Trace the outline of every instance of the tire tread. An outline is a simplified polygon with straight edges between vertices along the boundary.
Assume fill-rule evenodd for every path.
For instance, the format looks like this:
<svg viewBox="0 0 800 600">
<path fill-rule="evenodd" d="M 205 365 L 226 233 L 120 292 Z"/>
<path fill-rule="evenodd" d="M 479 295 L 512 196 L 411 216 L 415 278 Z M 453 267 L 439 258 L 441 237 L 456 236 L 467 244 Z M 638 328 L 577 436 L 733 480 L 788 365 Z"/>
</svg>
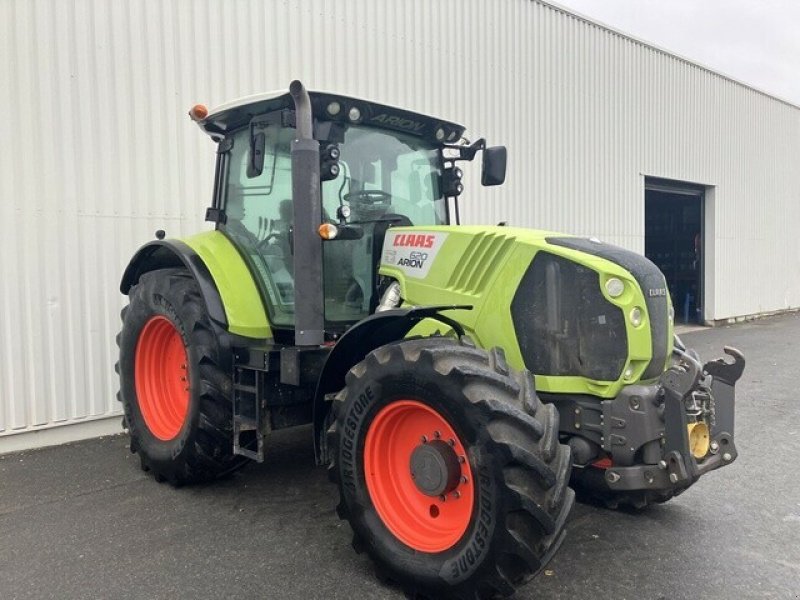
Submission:
<svg viewBox="0 0 800 600">
<path fill-rule="evenodd" d="M 455 378 L 460 383 L 465 401 L 471 405 L 470 410 L 486 419 L 485 431 L 500 469 L 500 495 L 507 506 L 506 518 L 497 525 L 506 550 L 493 558 L 490 567 L 483 568 L 465 585 L 435 590 L 434 597 L 483 599 L 512 594 L 516 586 L 532 578 L 550 560 L 553 543 L 563 537 L 564 523 L 573 503 L 574 495 L 568 487 L 571 464 L 569 448 L 558 443 L 558 415 L 554 407 L 543 405 L 536 395 L 531 374 L 526 371 L 517 372 L 509 368 L 502 349 L 494 348 L 488 352 L 450 338 L 431 337 L 390 344 L 373 351 L 360 363 L 351 368 L 346 377 L 346 387 L 336 395 L 332 407 L 334 419 L 328 433 L 332 459 L 329 469 L 329 480 L 339 484 L 337 460 L 340 432 L 349 389 L 366 377 L 376 376 L 384 365 L 399 361 L 420 378 L 427 363 L 437 373 Z M 400 584 L 409 597 L 418 597 L 427 593 L 419 589 L 419 582 L 392 571 L 387 576 Z M 342 495 L 336 512 L 344 520 L 355 519 L 360 511 L 351 511 Z M 394 565 L 377 564 L 382 573 L 396 569 Z M 359 539 L 360 547 L 369 551 L 369 544 Z"/>
</svg>

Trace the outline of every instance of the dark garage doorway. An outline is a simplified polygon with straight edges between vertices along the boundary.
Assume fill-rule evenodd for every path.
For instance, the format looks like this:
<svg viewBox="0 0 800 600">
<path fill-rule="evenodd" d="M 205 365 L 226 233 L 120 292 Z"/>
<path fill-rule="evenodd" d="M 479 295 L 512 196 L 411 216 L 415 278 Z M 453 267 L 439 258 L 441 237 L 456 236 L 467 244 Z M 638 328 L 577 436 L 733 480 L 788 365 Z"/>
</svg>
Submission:
<svg viewBox="0 0 800 600">
<path fill-rule="evenodd" d="M 704 212 L 705 187 L 676 181 L 647 178 L 645 182 L 645 255 L 660 268 L 665 275 L 675 311 L 675 323 L 704 323 L 703 304 Z"/>
</svg>

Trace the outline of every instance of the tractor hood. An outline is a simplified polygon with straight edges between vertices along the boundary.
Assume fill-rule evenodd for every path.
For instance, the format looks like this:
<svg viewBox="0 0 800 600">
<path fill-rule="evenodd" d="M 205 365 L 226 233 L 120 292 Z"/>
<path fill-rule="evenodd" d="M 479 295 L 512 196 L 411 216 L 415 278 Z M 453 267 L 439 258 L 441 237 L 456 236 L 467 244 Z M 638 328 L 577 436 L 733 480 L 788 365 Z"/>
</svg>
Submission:
<svg viewBox="0 0 800 600">
<path fill-rule="evenodd" d="M 672 350 L 672 310 L 663 275 L 654 264 L 639 254 L 593 239 L 569 236 L 552 232 L 502 227 L 437 226 L 433 227 L 396 227 L 386 232 L 379 274 L 399 281 L 403 303 L 415 305 L 468 305 L 474 308 L 451 313 L 483 347 L 502 346 L 514 367 L 526 367 L 537 375 L 537 388 L 544 391 L 594 394 L 613 398 L 625 384 L 658 379 L 667 364 Z"/>
</svg>

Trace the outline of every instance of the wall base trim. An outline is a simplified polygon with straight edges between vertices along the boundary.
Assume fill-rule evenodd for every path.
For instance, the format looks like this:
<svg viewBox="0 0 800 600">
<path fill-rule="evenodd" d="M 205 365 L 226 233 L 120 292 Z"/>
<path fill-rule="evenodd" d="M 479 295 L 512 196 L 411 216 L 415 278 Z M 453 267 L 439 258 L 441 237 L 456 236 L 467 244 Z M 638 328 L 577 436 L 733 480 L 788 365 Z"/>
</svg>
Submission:
<svg viewBox="0 0 800 600">
<path fill-rule="evenodd" d="M 77 422 L 69 422 L 60 425 L 5 434 L 0 437 L 0 454 L 3 454 L 52 446 L 109 435 L 122 433 L 122 415 L 116 415 Z"/>
<path fill-rule="evenodd" d="M 720 319 L 708 320 L 704 321 L 704 325 L 712 327 L 728 325 L 781 315 L 800 312 L 800 307 L 791 307 L 793 308 L 779 309 L 779 310 L 756 313 L 745 315 Z"/>
</svg>

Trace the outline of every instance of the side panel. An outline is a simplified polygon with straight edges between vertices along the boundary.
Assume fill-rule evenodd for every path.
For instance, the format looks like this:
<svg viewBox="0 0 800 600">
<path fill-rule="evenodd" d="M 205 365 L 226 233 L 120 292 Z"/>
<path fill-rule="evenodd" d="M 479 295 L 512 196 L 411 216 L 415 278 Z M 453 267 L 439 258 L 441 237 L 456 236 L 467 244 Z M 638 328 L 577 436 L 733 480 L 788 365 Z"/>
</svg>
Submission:
<svg viewBox="0 0 800 600">
<path fill-rule="evenodd" d="M 182 240 L 200 256 L 213 277 L 220 294 L 227 318 L 229 332 L 234 334 L 252 338 L 271 338 L 272 334 L 265 308 L 251 273 L 236 249 L 228 239 L 219 231 L 209 231 L 186 238 Z"/>
</svg>

